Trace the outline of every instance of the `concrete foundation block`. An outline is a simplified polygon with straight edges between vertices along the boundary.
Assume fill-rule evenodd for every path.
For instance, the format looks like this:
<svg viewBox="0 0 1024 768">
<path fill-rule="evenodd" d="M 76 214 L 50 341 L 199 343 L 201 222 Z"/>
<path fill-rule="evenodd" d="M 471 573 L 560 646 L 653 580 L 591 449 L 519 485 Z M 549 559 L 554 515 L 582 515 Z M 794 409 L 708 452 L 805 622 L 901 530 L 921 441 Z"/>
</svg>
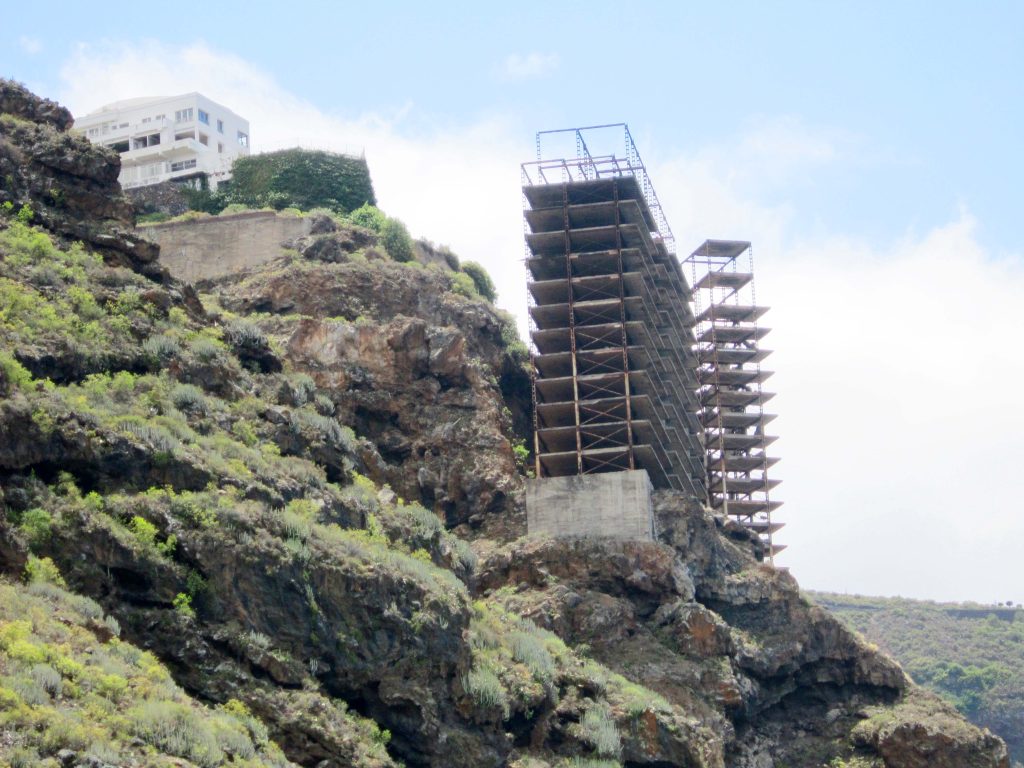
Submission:
<svg viewBox="0 0 1024 768">
<path fill-rule="evenodd" d="M 603 537 L 648 540 L 654 540 L 654 518 L 651 481 L 646 470 L 630 470 L 618 472 L 533 479 L 527 482 L 526 495 L 528 532 L 570 537 Z"/>
</svg>

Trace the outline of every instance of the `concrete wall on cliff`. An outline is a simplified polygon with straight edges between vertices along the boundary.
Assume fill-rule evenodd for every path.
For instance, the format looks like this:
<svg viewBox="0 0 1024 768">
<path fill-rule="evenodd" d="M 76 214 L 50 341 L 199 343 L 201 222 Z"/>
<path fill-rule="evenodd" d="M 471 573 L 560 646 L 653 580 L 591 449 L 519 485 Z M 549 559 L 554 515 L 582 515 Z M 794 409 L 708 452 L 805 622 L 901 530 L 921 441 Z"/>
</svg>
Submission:
<svg viewBox="0 0 1024 768">
<path fill-rule="evenodd" d="M 160 262 L 176 277 L 188 283 L 194 283 L 231 274 L 266 263 L 281 255 L 282 244 L 310 233 L 311 219 L 279 214 L 269 211 L 261 211 L 145 226 L 137 230 L 142 236 L 160 246 Z"/>
</svg>

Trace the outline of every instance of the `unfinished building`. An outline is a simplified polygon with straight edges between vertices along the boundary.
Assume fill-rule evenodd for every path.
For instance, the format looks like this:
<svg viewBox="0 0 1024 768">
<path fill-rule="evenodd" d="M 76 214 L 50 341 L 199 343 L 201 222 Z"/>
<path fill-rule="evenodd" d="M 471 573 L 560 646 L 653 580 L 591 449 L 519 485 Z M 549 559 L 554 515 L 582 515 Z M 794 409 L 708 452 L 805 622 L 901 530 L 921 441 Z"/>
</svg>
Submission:
<svg viewBox="0 0 1024 768">
<path fill-rule="evenodd" d="M 716 278 L 707 278 L 715 285 L 703 303 L 696 301 L 676 253 L 674 237 L 626 124 L 538 133 L 536 160 L 522 165 L 534 386 L 534 480 L 527 490 L 529 529 L 567 535 L 654 536 L 649 488 L 672 488 L 738 519 L 768 540 L 777 527 L 770 519 L 769 487 L 763 430 L 761 353 L 755 349 L 763 330 L 756 327 L 759 310 L 735 311 L 744 284 L 726 296 Z M 709 241 L 699 251 L 718 260 L 688 258 L 689 267 L 702 272 L 691 283 L 706 291 L 702 278 L 729 266 L 720 258 L 725 252 Z M 595 140 L 612 151 L 591 152 Z M 545 151 L 557 144 L 571 151 Z"/>
</svg>

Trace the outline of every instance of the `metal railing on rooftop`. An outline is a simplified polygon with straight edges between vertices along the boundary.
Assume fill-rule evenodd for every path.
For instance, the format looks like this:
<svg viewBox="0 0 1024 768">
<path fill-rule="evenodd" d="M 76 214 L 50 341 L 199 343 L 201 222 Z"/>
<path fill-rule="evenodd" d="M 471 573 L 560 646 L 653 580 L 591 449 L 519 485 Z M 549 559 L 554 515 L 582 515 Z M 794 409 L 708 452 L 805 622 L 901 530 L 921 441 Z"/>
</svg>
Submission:
<svg viewBox="0 0 1024 768">
<path fill-rule="evenodd" d="M 541 131 L 536 134 L 537 160 L 521 164 L 523 186 L 530 186 L 596 180 L 605 178 L 631 176 L 636 179 L 656 225 L 656 232 L 671 255 L 676 253 L 675 239 L 648 173 L 626 123 L 617 123 L 575 128 Z M 595 155 L 590 151 L 590 145 L 595 139 L 604 140 L 600 133 L 621 128 L 623 157 L 617 156 L 615 148 L 608 147 L 611 151 L 605 154 Z M 558 139 L 570 134 L 575 137 L 575 157 L 557 157 L 545 158 L 545 140 Z"/>
</svg>

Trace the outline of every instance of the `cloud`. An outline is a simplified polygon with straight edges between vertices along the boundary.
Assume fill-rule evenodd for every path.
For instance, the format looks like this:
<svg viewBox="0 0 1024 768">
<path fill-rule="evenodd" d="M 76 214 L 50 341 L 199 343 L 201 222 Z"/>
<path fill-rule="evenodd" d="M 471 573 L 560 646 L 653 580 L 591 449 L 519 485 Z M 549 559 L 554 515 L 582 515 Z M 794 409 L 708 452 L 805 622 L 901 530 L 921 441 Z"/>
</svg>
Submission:
<svg viewBox="0 0 1024 768">
<path fill-rule="evenodd" d="M 855 139 L 832 130 L 813 130 L 788 117 L 758 125 L 731 140 L 666 159 L 650 169 L 684 255 L 707 237 L 753 240 L 758 302 L 772 307 L 763 322 L 773 329 L 764 346 L 776 350 L 765 365 L 776 372 L 765 387 L 777 393 L 767 409 L 780 415 L 769 431 L 780 436 L 771 453 L 782 458 L 774 473 L 784 481 L 775 497 L 786 501 L 776 517 L 787 524 L 777 538 L 791 547 L 780 558 L 806 586 L 867 594 L 901 594 L 937 599 L 1020 600 L 1021 567 L 1009 544 L 1024 537 L 1024 520 L 1016 511 L 1024 491 L 1024 478 L 1015 466 L 1024 452 L 1024 411 L 1012 405 L 1015 383 L 1024 378 L 1024 357 L 1019 355 L 1019 297 L 1024 294 L 1024 253 L 998 258 L 978 243 L 976 219 L 965 208 L 955 212 L 948 223 L 880 245 L 849 235 L 801 236 L 811 215 L 777 195 L 758 194 L 787 178 L 797 179 L 850 159 L 844 155 L 859 148 Z"/>
<path fill-rule="evenodd" d="M 642 147 L 683 256 L 707 237 L 751 240 L 755 243 L 759 302 L 769 305 L 771 388 L 778 444 L 782 531 L 778 538 L 791 546 L 780 559 L 807 587 L 949 599 L 1024 599 L 1016 542 L 1024 540 L 1024 517 L 1018 513 L 1024 478 L 1016 464 L 1024 453 L 1024 410 L 1016 405 L 1016 391 L 1024 377 L 1024 356 L 1019 355 L 1019 297 L 1024 295 L 1024 261 L 1020 253 L 998 260 L 979 243 L 974 219 L 967 210 L 953 212 L 947 224 L 878 245 L 848 233 L 806 236 L 808 214 L 786 196 L 786 181 L 826 170 L 859 148 L 848 136 L 783 116 L 763 118 L 718 143 L 657 157 L 656 148 Z M 423 130 L 424 117 L 415 107 L 393 114 L 329 112 L 284 90 L 272 76 L 242 59 L 198 43 L 181 48 L 149 41 L 75 50 L 62 70 L 63 100 L 76 115 L 116 99 L 199 90 L 250 119 L 255 149 L 267 150 L 300 144 L 318 149 L 365 149 L 382 208 L 406 221 L 412 233 L 448 244 L 462 257 L 482 262 L 496 279 L 502 305 L 526 317 L 519 162 L 532 156 L 532 130 L 502 116 Z"/>
<path fill-rule="evenodd" d="M 553 53 L 543 53 L 534 51 L 526 54 L 512 53 L 503 60 L 501 70 L 502 77 L 507 80 L 522 80 L 546 76 L 556 70 L 560 61 L 558 55 Z"/>
<path fill-rule="evenodd" d="M 37 38 L 23 35 L 19 37 L 18 44 L 25 54 L 34 55 L 40 53 L 43 49 L 43 43 Z"/>
</svg>

